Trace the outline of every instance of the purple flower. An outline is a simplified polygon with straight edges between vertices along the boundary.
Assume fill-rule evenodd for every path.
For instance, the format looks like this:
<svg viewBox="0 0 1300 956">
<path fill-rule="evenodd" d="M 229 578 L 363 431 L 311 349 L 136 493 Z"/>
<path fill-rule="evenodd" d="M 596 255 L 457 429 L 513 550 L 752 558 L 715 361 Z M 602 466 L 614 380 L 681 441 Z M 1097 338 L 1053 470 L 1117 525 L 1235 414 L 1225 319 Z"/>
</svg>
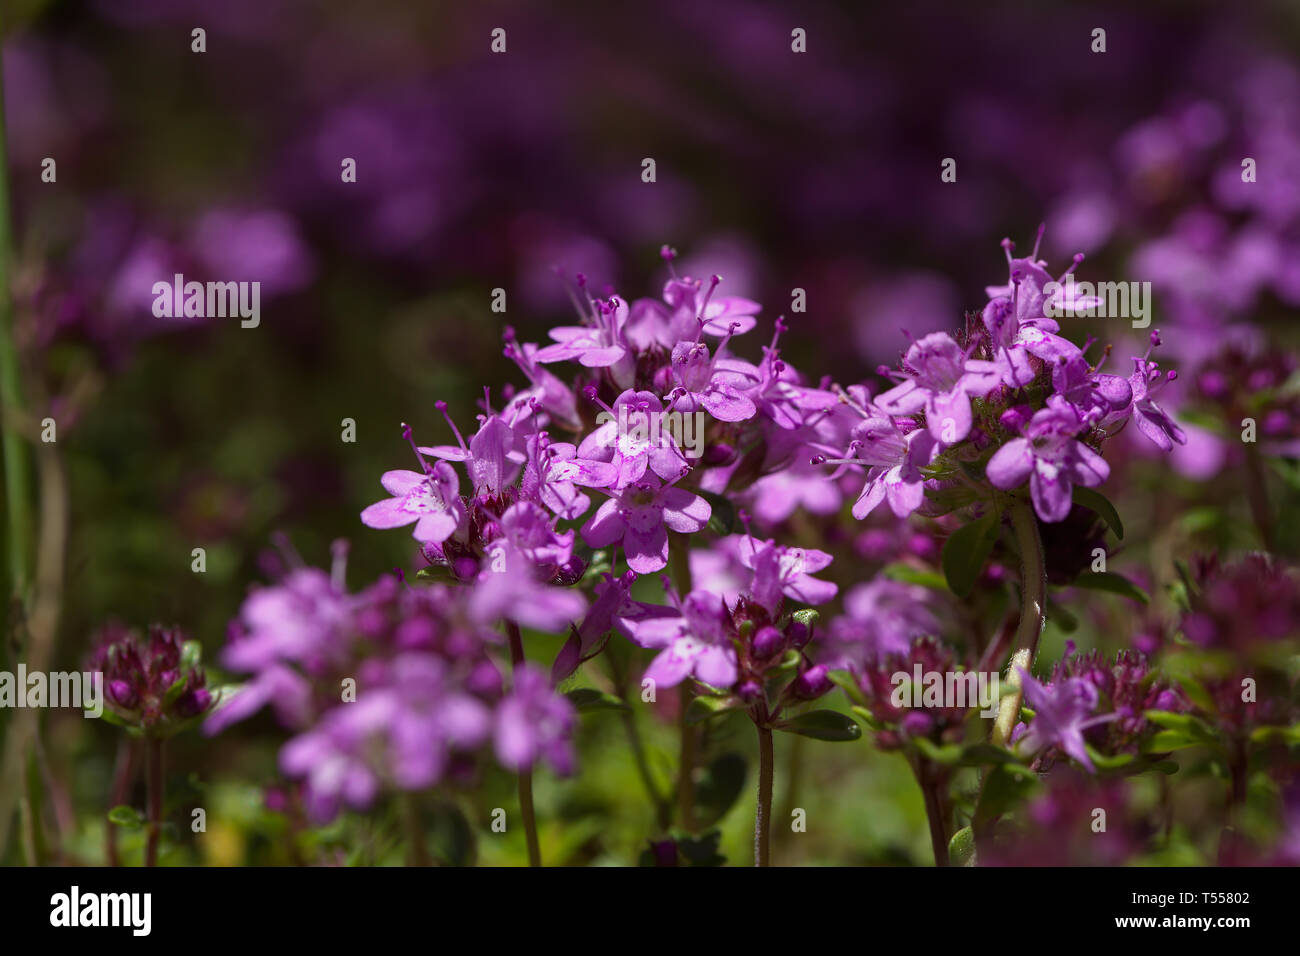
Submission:
<svg viewBox="0 0 1300 956">
<path fill-rule="evenodd" d="M 930 435 L 937 441 L 952 444 L 963 439 L 969 434 L 972 423 L 970 395 L 982 396 L 999 384 L 999 375 L 993 362 L 971 359 L 948 334 L 940 332 L 928 335 L 912 344 L 903 359 L 903 382 L 877 397 L 876 404 L 886 415 L 907 416 L 924 410 Z"/>
<path fill-rule="evenodd" d="M 1091 487 L 1101 484 L 1109 476 L 1109 467 L 1102 457 L 1075 437 L 1086 425 L 1072 404 L 1058 394 L 1047 399 L 1047 407 L 1036 412 L 1027 425 L 1023 437 L 1013 439 L 997 451 L 989 461 L 986 470 L 989 479 L 995 487 L 1006 490 L 1020 486 L 1028 477 L 1032 499 L 1036 512 L 1043 521 L 1055 522 L 1064 520 L 1071 508 L 1072 492 L 1074 484 Z"/>
<path fill-rule="evenodd" d="M 545 584 L 540 581 L 538 567 L 530 555 L 504 540 L 490 550 L 468 598 L 468 613 L 471 620 L 483 626 L 494 626 L 503 618 L 541 631 L 556 632 L 566 630 L 571 622 L 580 619 L 586 608 L 585 598 L 577 590 Z"/>
<path fill-rule="evenodd" d="M 466 527 L 467 512 L 459 494 L 459 480 L 452 466 L 439 461 L 425 474 L 404 470 L 388 471 L 381 477 L 381 484 L 393 497 L 367 507 L 361 514 L 362 522 L 373 529 L 390 529 L 415 523 L 413 538 L 424 543 L 440 543 Z"/>
<path fill-rule="evenodd" d="M 532 343 L 518 343 L 513 328 L 507 327 L 503 334 L 505 339 L 504 354 L 513 361 L 528 378 L 533 388 L 516 394 L 513 400 L 528 402 L 535 400 L 542 409 L 556 421 L 568 428 L 576 429 L 582 426 L 577 406 L 577 398 L 573 390 L 556 376 L 541 366 L 536 357 L 540 347 Z"/>
<path fill-rule="evenodd" d="M 513 687 L 497 707 L 493 737 L 497 758 L 505 768 L 516 771 L 527 770 L 543 759 L 562 775 L 572 774 L 577 763 L 571 737 L 578 718 L 573 705 L 563 696 L 554 691 L 544 673 L 532 665 L 525 665 L 515 670 Z"/>
<path fill-rule="evenodd" d="M 761 309 L 761 304 L 735 295 L 714 298 L 713 294 L 722 278 L 714 274 L 706 286 L 701 280 L 675 276 L 666 283 L 662 302 L 644 298 L 633 304 L 628 322 L 627 337 L 640 349 L 644 350 L 656 345 L 671 350 L 678 342 L 694 339 L 701 330 L 705 335 L 724 336 L 749 332 L 756 324 L 755 316 Z"/>
<path fill-rule="evenodd" d="M 1097 423 L 1107 416 L 1123 412 L 1132 402 L 1133 392 L 1128 382 L 1119 376 L 1100 373 L 1089 365 L 1082 352 L 1059 358 L 1052 368 L 1052 380 L 1054 389 L 1074 406 L 1080 417 L 1087 424 Z"/>
<path fill-rule="evenodd" d="M 668 555 L 667 530 L 688 534 L 700 531 L 711 517 L 711 508 L 704 498 L 684 489 L 662 484 L 654 474 L 646 474 L 643 479 L 630 484 L 600 506 L 592 517 L 580 528 L 583 539 L 593 548 L 608 547 L 621 541 L 630 568 L 640 574 L 652 573 L 666 567 Z"/>
<path fill-rule="evenodd" d="M 152 626 L 146 638 L 116 625 L 110 625 L 99 633 L 86 669 L 103 674 L 106 706 L 119 720 L 152 737 L 169 737 L 212 708 L 218 701 L 206 684 L 206 676 L 199 664 L 199 646 L 177 629 Z"/>
<path fill-rule="evenodd" d="M 736 652 L 730 641 L 730 616 L 721 597 L 710 592 L 697 590 L 690 593 L 672 608 L 634 602 L 617 619 L 618 626 L 635 644 L 660 651 L 643 676 L 660 686 L 671 687 L 691 676 L 710 686 L 729 689 L 736 681 L 738 674 Z"/>
<path fill-rule="evenodd" d="M 635 361 L 624 332 L 624 326 L 628 319 L 629 311 L 627 303 L 616 297 L 604 302 L 591 298 L 583 288 L 581 293 L 587 298 L 588 314 L 584 316 L 586 324 L 579 326 L 562 326 L 551 329 L 549 334 L 555 343 L 538 349 L 532 356 L 534 362 L 545 364 L 562 361 L 576 361 L 585 367 L 609 369 L 616 382 L 625 386 L 630 384 Z"/>
<path fill-rule="evenodd" d="M 921 506 L 924 496 L 924 476 L 920 469 L 932 462 L 940 448 L 931 431 L 919 428 L 906 435 L 891 418 L 871 417 L 858 424 L 854 429 L 847 456 L 839 459 L 813 458 L 814 463 L 864 466 L 867 470 L 866 482 L 852 509 L 853 516 L 861 521 L 886 499 L 897 518 L 905 518 Z"/>
<path fill-rule="evenodd" d="M 464 462 L 476 495 L 499 495 L 505 486 L 513 482 L 516 466 L 524 461 L 524 454 L 515 450 L 515 432 L 500 416 L 489 414 L 483 418 L 480 428 L 467 445 L 446 410 L 446 402 L 439 401 L 434 404 L 444 415 L 458 442 L 457 446 L 420 447 L 417 452 L 445 460 Z"/>
<path fill-rule="evenodd" d="M 783 595 L 808 605 L 822 604 L 832 599 L 838 591 L 838 585 L 811 576 L 831 565 L 833 559 L 829 553 L 815 549 L 778 546 L 772 540 L 758 541 L 747 535 L 739 544 L 739 556 L 743 565 L 754 572 L 749 595 L 775 618 Z"/>
<path fill-rule="evenodd" d="M 649 470 L 663 480 L 675 480 L 690 467 L 669 429 L 663 427 L 663 404 L 653 392 L 629 390 L 620 394 L 612 406 L 605 406 L 598 427 L 587 436 L 578 447 L 570 480 L 599 488 L 609 469 L 594 469 L 585 462 L 609 463 L 614 466 L 612 487 L 622 488 L 641 479 Z M 588 392 L 594 398 L 594 388 Z"/>
<path fill-rule="evenodd" d="M 1093 683 L 1081 678 L 1067 678 L 1052 685 L 1043 685 L 1021 668 L 1026 705 L 1035 713 L 1027 728 L 1015 738 L 1018 745 L 1033 755 L 1050 746 L 1056 746 L 1089 770 L 1096 771 L 1087 753 L 1083 734 L 1089 727 L 1115 719 L 1116 713 L 1092 717 L 1099 701 L 1099 694 Z"/>
<path fill-rule="evenodd" d="M 1134 357 L 1135 371 L 1128 381 L 1133 395 L 1132 416 L 1140 432 L 1162 450 L 1171 451 L 1174 442 L 1186 445 L 1187 435 L 1162 408 L 1151 398 L 1160 387 L 1176 379 L 1178 373 L 1171 371 L 1164 375 L 1160 373 L 1157 363 Z"/>
<path fill-rule="evenodd" d="M 744 392 L 756 385 L 760 377 L 757 369 L 748 363 L 710 356 L 709 347 L 697 337 L 696 341 L 681 341 L 673 347 L 670 368 L 675 387 L 669 397 L 673 408 L 692 413 L 702 407 L 719 421 L 736 422 L 748 420 L 757 414 L 757 406 Z M 726 344 L 725 339 L 716 349 L 720 354 Z"/>
<path fill-rule="evenodd" d="M 845 597 L 844 614 L 832 620 L 830 627 L 831 666 L 861 666 L 869 660 L 879 660 L 891 655 L 907 656 L 915 638 L 938 633 L 939 623 L 934 611 L 934 594 L 923 586 L 884 578 L 880 578 L 854 587 Z"/>
</svg>

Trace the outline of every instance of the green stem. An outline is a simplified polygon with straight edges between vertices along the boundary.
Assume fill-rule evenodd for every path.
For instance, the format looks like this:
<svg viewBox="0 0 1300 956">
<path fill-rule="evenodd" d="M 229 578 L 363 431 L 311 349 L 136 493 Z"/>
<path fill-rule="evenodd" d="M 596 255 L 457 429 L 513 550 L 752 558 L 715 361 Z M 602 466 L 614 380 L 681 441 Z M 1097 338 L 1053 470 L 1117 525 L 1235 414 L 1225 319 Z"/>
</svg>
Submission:
<svg viewBox="0 0 1300 956">
<path fill-rule="evenodd" d="M 755 867 L 766 867 L 771 865 L 770 841 L 771 813 L 773 798 L 774 767 L 773 750 L 773 736 L 771 728 L 762 724 L 756 724 L 759 741 L 759 780 L 755 819 Z"/>
<path fill-rule="evenodd" d="M 530 867 L 541 867 L 542 863 L 533 796 L 532 771 L 530 767 L 518 773 L 518 796 L 526 834 L 528 858 Z M 520 629 L 516 623 L 508 620 L 506 626 L 510 649 L 513 670 L 517 674 L 525 662 L 525 657 Z"/>
<path fill-rule="evenodd" d="M 1020 671 L 1030 672 L 1045 622 L 1046 574 L 1044 555 L 1036 518 L 1029 501 L 1017 500 L 1010 510 L 1010 518 L 1021 556 L 1022 599 L 1021 618 L 1016 633 L 1006 681 L 1013 691 L 1002 696 L 991 739 L 995 746 L 1007 746 L 1019 716 L 1023 695 L 1023 684 Z"/>
<path fill-rule="evenodd" d="M 145 859 L 145 867 L 156 867 L 163 817 L 164 791 L 163 764 L 163 740 L 152 736 L 146 740 L 147 814 L 148 821 L 147 826 L 148 830 Z"/>
<path fill-rule="evenodd" d="M 3 63 L 0 61 L 0 410 L 3 414 L 3 439 L 0 445 L 3 453 L 5 493 L 8 504 L 8 555 L 11 596 L 24 601 L 30 577 L 30 558 L 29 473 L 25 440 L 17 431 L 17 417 L 22 407 L 18 354 L 12 331 L 14 313 L 10 288 L 10 274 L 14 245 L 10 211 L 4 106 Z"/>
<path fill-rule="evenodd" d="M 946 867 L 950 865 L 946 817 L 941 796 L 941 782 L 929 761 L 919 756 L 912 767 L 923 794 L 936 867 Z"/>
<path fill-rule="evenodd" d="M 414 867 L 428 867 L 433 864 L 425 842 L 420 802 L 416 793 L 408 792 L 403 794 L 401 799 L 404 825 L 409 843 L 407 865 Z"/>
</svg>

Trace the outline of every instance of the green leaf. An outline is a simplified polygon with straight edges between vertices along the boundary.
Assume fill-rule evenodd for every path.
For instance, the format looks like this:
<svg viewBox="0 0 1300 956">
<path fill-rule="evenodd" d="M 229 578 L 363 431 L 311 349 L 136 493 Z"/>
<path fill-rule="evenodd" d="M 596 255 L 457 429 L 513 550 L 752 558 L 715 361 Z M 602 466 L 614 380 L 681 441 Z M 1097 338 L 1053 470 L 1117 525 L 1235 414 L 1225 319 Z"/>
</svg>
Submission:
<svg viewBox="0 0 1300 956">
<path fill-rule="evenodd" d="M 972 825 L 977 830 L 982 830 L 1011 808 L 1019 804 L 1037 784 L 1035 775 L 1031 774 L 1027 776 L 1010 770 L 1010 765 L 1002 765 L 993 768 L 987 775 L 976 808 Z"/>
<path fill-rule="evenodd" d="M 1156 733 L 1142 749 L 1147 753 L 1166 753 L 1197 746 L 1204 746 L 1205 742 L 1177 730 L 1166 730 Z"/>
<path fill-rule="evenodd" d="M 1085 750 L 1095 767 L 1099 770 L 1118 770 L 1130 764 L 1136 759 L 1135 755 L 1127 753 L 1122 753 L 1112 756 L 1108 756 L 1101 753 L 1085 742 Z"/>
<path fill-rule="evenodd" d="M 699 491 L 698 493 L 707 500 L 711 507 L 711 513 L 708 523 L 708 529 L 719 536 L 731 535 L 737 528 L 737 514 L 734 506 L 728 497 L 711 492 Z"/>
<path fill-rule="evenodd" d="M 1073 503 L 1092 511 L 1102 518 L 1119 539 L 1123 539 L 1124 535 L 1123 525 L 1119 515 L 1113 504 L 1102 494 L 1092 489 L 1075 485 L 1073 492 Z"/>
<path fill-rule="evenodd" d="M 456 578 L 448 565 L 431 565 L 418 570 L 413 577 L 419 581 L 428 581 L 438 583 L 458 583 Z"/>
<path fill-rule="evenodd" d="M 145 825 L 146 821 L 141 813 L 129 805 L 118 805 L 109 810 L 107 818 L 112 824 L 128 828 L 139 828 Z"/>
<path fill-rule="evenodd" d="M 854 704 L 864 706 L 868 703 L 857 681 L 849 672 L 842 670 L 835 670 L 828 673 L 829 679 L 843 690 Z"/>
<path fill-rule="evenodd" d="M 1001 529 L 1000 516 L 993 510 L 983 517 L 960 528 L 949 537 L 944 545 L 941 558 L 943 573 L 951 591 L 959 597 L 968 597 L 996 542 Z"/>
<path fill-rule="evenodd" d="M 858 721 L 876 732 L 885 729 L 885 725 L 876 719 L 872 713 L 867 708 L 860 706 L 852 706 L 851 711 Z"/>
<path fill-rule="evenodd" d="M 1009 771 L 1015 773 L 1018 769 L 1028 770 L 1011 751 L 986 742 L 981 742 L 969 745 L 962 749 L 959 763 L 964 766 L 1001 765 L 1007 765 Z"/>
<path fill-rule="evenodd" d="M 736 699 L 729 697 L 697 696 L 691 700 L 686 713 L 686 722 L 691 725 L 701 723 L 731 711 L 736 707 Z"/>
<path fill-rule="evenodd" d="M 726 863 L 726 858 L 719 852 L 721 832 L 715 829 L 696 837 L 684 833 L 676 838 L 678 851 L 688 862 L 689 866 L 720 866 Z"/>
<path fill-rule="evenodd" d="M 476 838 L 472 827 L 461 809 L 453 804 L 446 804 L 438 807 L 433 816 L 428 829 L 431 851 L 437 859 L 451 866 L 473 866 L 476 859 L 477 853 Z"/>
<path fill-rule="evenodd" d="M 1149 604 L 1149 597 L 1146 592 L 1118 573 L 1104 571 L 1102 572 L 1084 572 L 1072 581 L 1070 586 L 1112 593 L 1126 597 L 1144 604 Z"/>
<path fill-rule="evenodd" d="M 710 763 L 696 786 L 696 825 L 706 828 L 719 820 L 733 807 L 744 791 L 747 772 L 747 763 L 743 755 L 735 752 L 729 752 L 721 755 Z"/>
<path fill-rule="evenodd" d="M 1144 712 L 1145 719 L 1159 727 L 1183 733 L 1188 736 L 1206 743 L 1218 743 L 1217 734 L 1202 720 L 1194 715 L 1157 710 L 1149 710 Z"/>
<path fill-rule="evenodd" d="M 170 685 L 165 692 L 163 700 L 164 706 L 172 705 L 184 692 L 188 683 L 188 674 L 182 674 L 179 678 Z"/>
<path fill-rule="evenodd" d="M 911 738 L 910 743 L 925 757 L 933 762 L 949 766 L 955 766 L 961 761 L 963 754 L 963 746 L 956 743 L 941 746 L 924 737 Z"/>
<path fill-rule="evenodd" d="M 579 712 L 584 712 L 598 710 L 626 710 L 630 709 L 626 703 L 617 697 L 594 688 L 578 688 L 567 692 L 565 696 Z"/>
<path fill-rule="evenodd" d="M 1280 726 L 1264 726 L 1256 728 L 1250 733 L 1250 742 L 1257 744 L 1270 744 L 1274 743 L 1291 744 L 1300 744 L 1300 724 L 1288 727 Z"/>
<path fill-rule="evenodd" d="M 861 728 L 853 718 L 839 712 L 827 710 L 819 710 L 806 713 L 777 725 L 775 729 L 824 741 L 841 742 L 857 740 L 861 737 Z"/>
<path fill-rule="evenodd" d="M 888 579 L 918 585 L 945 592 L 949 590 L 948 582 L 942 574 L 929 570 L 920 569 L 901 562 L 895 562 L 882 569 L 880 575 Z"/>
<path fill-rule="evenodd" d="M 975 854 L 975 843 L 973 831 L 969 825 L 955 832 L 949 841 L 948 852 L 950 863 L 956 866 L 967 866 L 972 865 Z"/>
<path fill-rule="evenodd" d="M 1079 622 L 1076 616 L 1067 608 L 1048 594 L 1046 610 L 1046 619 L 1050 621 L 1065 633 L 1072 633 L 1077 630 Z"/>
</svg>

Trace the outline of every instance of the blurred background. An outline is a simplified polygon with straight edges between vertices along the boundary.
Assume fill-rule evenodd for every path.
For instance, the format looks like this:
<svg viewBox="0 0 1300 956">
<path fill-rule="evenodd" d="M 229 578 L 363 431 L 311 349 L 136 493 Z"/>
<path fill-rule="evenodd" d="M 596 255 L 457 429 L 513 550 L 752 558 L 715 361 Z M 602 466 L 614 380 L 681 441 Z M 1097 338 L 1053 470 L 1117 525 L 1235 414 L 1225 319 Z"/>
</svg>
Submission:
<svg viewBox="0 0 1300 956">
<path fill-rule="evenodd" d="M 75 668 L 105 622 L 178 624 L 214 655 L 251 582 L 266 580 L 272 536 L 282 532 L 308 563 L 325 564 L 332 539 L 351 539 L 350 582 L 357 587 L 414 558 L 409 536 L 363 530 L 357 513 L 380 496 L 379 474 L 409 464 L 400 421 L 430 441 L 450 441 L 434 402 L 443 399 L 463 426 L 483 391 L 524 380 L 500 349 L 505 324 L 533 342 L 572 314 L 557 268 L 632 298 L 658 295 L 666 275 L 659 246 L 677 247 L 680 272 L 724 275 L 724 291 L 763 302 L 759 329 L 737 350 L 752 358 L 780 312 L 792 319 L 784 354 L 810 376 L 858 382 L 924 332 L 955 327 L 1007 278 L 1001 238 L 1027 254 L 1040 221 L 1048 224 L 1041 252 L 1057 274 L 1083 251 L 1082 279 L 1152 281 L 1164 358 L 1184 376 L 1166 395 L 1192 439 L 1167 464 L 1135 443 L 1107 487 L 1137 531 L 1124 571 L 1140 578 L 1150 550 L 1249 546 L 1233 442 L 1205 401 L 1196 369 L 1269 356 L 1285 379 L 1300 290 L 1300 6 L 1292 0 L 1246 3 L 800 3 L 664 0 L 651 4 L 259 0 L 19 0 L 2 15 L 4 92 L 15 237 L 15 320 L 30 411 L 57 419 L 71 506 L 66 598 L 55 663 Z M 803 793 L 776 795 L 817 822 L 779 850 L 788 863 L 929 863 L 922 799 L 903 761 L 870 749 L 781 740 L 778 761 L 806 761 Z M 179 833 L 170 862 L 288 863 L 283 832 L 300 824 L 275 809 L 277 727 L 266 715 L 212 741 L 188 734 L 171 748 L 169 792 L 206 794 L 209 833 Z M 635 863 L 650 819 L 617 722 L 585 718 L 582 771 L 570 780 L 538 779 L 545 855 L 553 862 Z M 70 858 L 99 863 L 115 745 L 114 729 L 52 711 L 45 740 L 62 843 Z M 261 281 L 261 322 L 154 318 L 152 284 L 180 271 L 188 278 Z M 724 854 L 744 860 L 751 822 L 752 742 L 743 723 L 718 730 L 719 788 L 740 774 L 746 794 L 721 820 Z M 383 863 L 401 859 L 383 810 L 303 837 L 322 854 Z M 1144 332 L 1082 320 L 1067 331 L 1114 343 L 1118 373 L 1146 348 Z M 845 586 L 872 570 L 884 529 L 834 543 L 859 558 L 831 569 Z M 1085 622 L 1081 645 L 1120 646 L 1134 625 L 1120 617 Z M 513 784 L 491 776 L 463 810 L 477 827 Z M 477 841 L 480 862 L 517 862 L 523 837 Z M 651 744 L 670 765 L 675 733 L 667 720 Z M 1278 541 L 1293 552 L 1295 511 L 1283 508 Z M 1043 654 L 1058 657 L 1066 635 L 1049 628 Z M 1257 159 L 1258 183 L 1240 183 L 1241 158 Z M 1295 441 L 1293 420 L 1274 421 L 1274 440 Z M 789 314 L 792 289 L 806 289 L 807 313 Z M 508 290 L 506 315 L 490 311 L 492 289 Z M 957 159 L 957 183 L 940 182 L 944 158 Z M 1193 840 L 1164 862 L 1196 862 Z M 194 547 L 206 549 L 206 573 L 190 571 Z M 495 27 L 506 30 L 506 53 L 490 52 Z M 791 51 L 793 29 L 806 30 L 807 53 Z M 656 183 L 641 181 L 643 158 L 656 160 Z M 356 182 L 342 182 L 342 159 L 356 159 Z M 1095 27 L 1106 29 L 1106 53 L 1091 52 Z M 192 29 L 205 30 L 206 52 L 192 52 Z M 56 182 L 41 181 L 45 158 L 57 161 Z M 356 442 L 342 441 L 343 419 L 354 419 Z"/>
</svg>

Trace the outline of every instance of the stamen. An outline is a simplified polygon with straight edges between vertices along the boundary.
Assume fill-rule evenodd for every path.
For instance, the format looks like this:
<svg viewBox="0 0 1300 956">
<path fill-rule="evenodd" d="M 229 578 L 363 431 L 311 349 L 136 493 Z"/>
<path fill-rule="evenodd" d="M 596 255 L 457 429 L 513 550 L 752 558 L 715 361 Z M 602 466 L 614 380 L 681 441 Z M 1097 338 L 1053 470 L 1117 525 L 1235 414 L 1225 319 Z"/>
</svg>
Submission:
<svg viewBox="0 0 1300 956">
<path fill-rule="evenodd" d="M 707 307 L 714 291 L 722 280 L 721 276 L 717 274 L 712 274 L 709 287 L 704 296 L 697 319 L 703 323 Z"/>
<path fill-rule="evenodd" d="M 452 431 L 462 451 L 469 452 L 465 441 L 459 430 L 450 416 L 447 411 L 447 404 L 441 400 L 435 401 L 435 406 L 442 414 Z"/>
<path fill-rule="evenodd" d="M 401 427 L 403 436 L 411 446 L 414 453 L 421 466 L 423 473 L 427 476 L 432 476 L 434 472 L 432 467 L 424 457 L 413 439 L 413 433 L 411 427 L 407 423 L 403 422 Z M 435 404 L 441 404 L 445 407 L 445 403 L 440 402 Z M 463 441 L 460 447 L 465 448 Z"/>
</svg>

